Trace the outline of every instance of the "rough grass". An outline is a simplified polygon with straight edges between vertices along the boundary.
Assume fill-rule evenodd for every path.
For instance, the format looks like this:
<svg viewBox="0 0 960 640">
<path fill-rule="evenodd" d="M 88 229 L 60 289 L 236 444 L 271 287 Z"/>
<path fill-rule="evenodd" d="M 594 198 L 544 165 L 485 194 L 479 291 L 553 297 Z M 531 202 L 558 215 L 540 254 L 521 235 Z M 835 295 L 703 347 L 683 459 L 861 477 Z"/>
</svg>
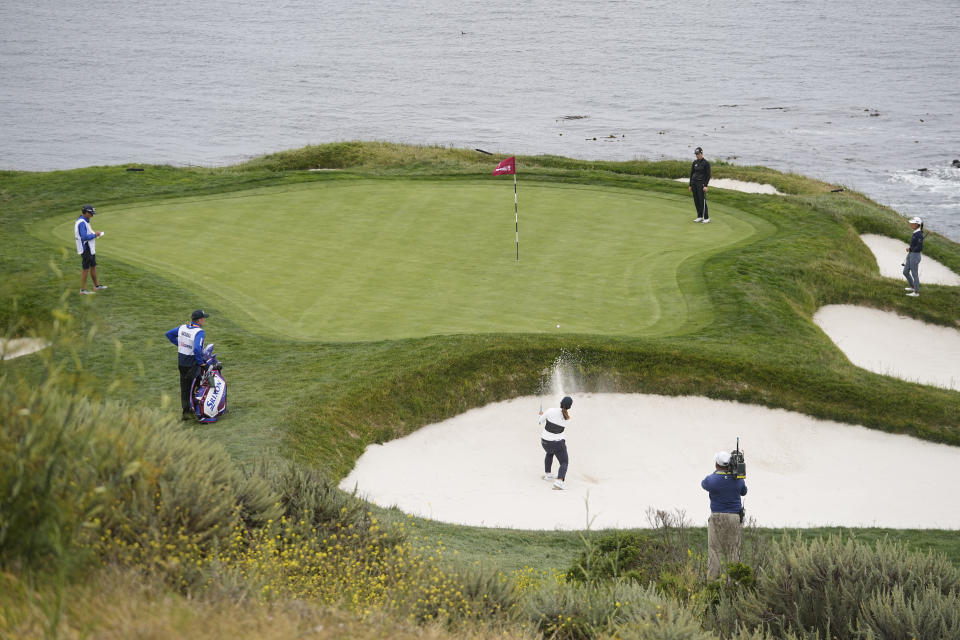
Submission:
<svg viewBox="0 0 960 640">
<path fill-rule="evenodd" d="M 202 598 L 185 598 L 157 580 L 146 578 L 138 571 L 116 567 L 107 567 L 92 573 L 84 582 L 60 587 L 33 584 L 12 574 L 0 572 L 0 590 L 4 595 L 0 619 L 0 637 L 21 640 L 44 640 L 54 637 L 70 640 L 88 638 L 107 640 L 189 638 L 193 640 L 218 640 L 224 638 L 267 640 L 295 638 L 377 640 L 387 637 L 398 640 L 495 640 L 533 640 L 539 637 L 534 631 L 516 626 L 481 625 L 451 630 L 440 623 L 419 625 L 382 612 L 360 618 L 335 606 L 314 604 L 294 599 L 259 604 L 233 598 L 226 594 L 212 594 Z"/>
</svg>

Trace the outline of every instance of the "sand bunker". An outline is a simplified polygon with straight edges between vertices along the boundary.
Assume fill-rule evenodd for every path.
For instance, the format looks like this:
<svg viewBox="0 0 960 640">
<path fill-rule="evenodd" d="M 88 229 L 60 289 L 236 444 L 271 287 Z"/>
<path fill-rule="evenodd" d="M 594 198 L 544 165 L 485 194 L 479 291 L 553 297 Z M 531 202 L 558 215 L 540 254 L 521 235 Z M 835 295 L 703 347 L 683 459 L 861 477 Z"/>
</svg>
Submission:
<svg viewBox="0 0 960 640">
<path fill-rule="evenodd" d="M 885 277 L 898 279 L 906 282 L 902 272 L 908 242 L 875 234 L 862 234 L 860 237 L 874 255 L 881 275 Z M 960 286 L 960 276 L 941 263 L 924 255 L 921 259 L 918 272 L 921 284 L 936 284 L 954 286 Z"/>
<path fill-rule="evenodd" d="M 780 195 L 784 195 L 771 185 L 731 179 L 715 178 L 710 180 L 709 187 L 741 191 L 740 192 Z M 679 178 L 675 181 L 682 182 L 689 182 L 689 178 Z"/>
<path fill-rule="evenodd" d="M 960 391 L 960 331 L 925 323 L 890 312 L 850 305 L 828 305 L 817 311 L 813 319 L 850 360 L 854 364 L 870 371 L 911 381 Z"/>
<path fill-rule="evenodd" d="M 0 339 L 0 354 L 3 360 L 8 360 L 37 352 L 49 346 L 49 342 L 44 340 L 32 338 L 18 338 L 14 339 Z"/>
<path fill-rule="evenodd" d="M 952 486 L 960 460 L 960 449 L 859 427 L 818 420 L 796 413 L 704 398 L 598 393 L 574 395 L 573 424 L 566 437 L 571 458 L 566 491 L 557 491 L 541 479 L 543 458 L 537 422 L 538 397 L 524 397 L 476 409 L 387 444 L 369 446 L 341 486 L 383 506 L 397 506 L 405 512 L 451 523 L 529 529 L 570 529 L 648 526 L 647 509 L 682 510 L 690 521 L 701 526 L 709 515 L 708 496 L 699 483 L 712 470 L 715 451 L 732 449 L 737 435 L 746 454 L 748 494 L 745 507 L 760 526 L 868 526 L 910 528 L 960 528 L 960 496 Z M 890 475 L 908 459 L 910 473 Z"/>
</svg>

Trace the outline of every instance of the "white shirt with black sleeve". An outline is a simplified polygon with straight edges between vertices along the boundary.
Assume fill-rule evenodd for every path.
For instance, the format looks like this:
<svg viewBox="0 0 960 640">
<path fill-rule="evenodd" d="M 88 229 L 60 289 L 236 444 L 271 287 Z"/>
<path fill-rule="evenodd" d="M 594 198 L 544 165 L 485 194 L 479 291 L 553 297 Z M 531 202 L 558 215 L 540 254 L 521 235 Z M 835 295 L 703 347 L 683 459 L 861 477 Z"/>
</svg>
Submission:
<svg viewBox="0 0 960 640">
<path fill-rule="evenodd" d="M 563 432 L 569 424 L 570 420 L 564 418 L 562 408 L 550 408 L 545 411 L 538 421 L 538 424 L 544 424 L 544 428 L 541 434 L 541 439 L 549 441 L 558 441 L 566 439 Z"/>
</svg>

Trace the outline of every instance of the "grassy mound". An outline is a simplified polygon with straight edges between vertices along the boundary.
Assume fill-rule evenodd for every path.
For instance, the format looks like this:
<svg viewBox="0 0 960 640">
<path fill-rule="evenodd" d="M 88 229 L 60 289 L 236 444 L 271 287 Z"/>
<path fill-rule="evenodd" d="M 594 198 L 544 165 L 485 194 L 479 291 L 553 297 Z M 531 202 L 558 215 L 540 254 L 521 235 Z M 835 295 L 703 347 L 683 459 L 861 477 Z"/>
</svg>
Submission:
<svg viewBox="0 0 960 640">
<path fill-rule="evenodd" d="M 368 243 L 355 241 L 348 252 L 334 245 L 344 277 L 319 259 L 303 286 L 245 286 L 291 258 L 278 254 L 263 264 L 242 264 L 246 250 L 221 257 L 201 252 L 205 234 L 163 233 L 164 224 L 138 234 L 132 227 L 139 211 L 155 211 L 152 221 L 189 214 L 192 206 L 224 206 L 214 219 L 230 218 L 231 202 L 262 202 L 263 193 L 308 203 L 341 202 L 349 184 L 378 185 L 369 196 L 388 218 L 392 210 L 382 201 L 462 192 L 478 199 L 492 188 L 509 214 L 508 184 L 489 177 L 490 159 L 475 152 L 369 143 L 345 143 L 285 152 L 226 169 L 147 167 L 141 173 L 106 167 L 45 174 L 6 172 L 3 177 L 3 233 L 15 249 L 1 258 L 12 275 L 0 285 L 6 304 L 0 313 L 8 326 L 45 327 L 63 286 L 74 289 L 77 267 L 68 235 L 51 244 L 50 230 L 68 228 L 78 202 L 93 201 L 106 213 L 94 223 L 127 238 L 110 249 L 110 233 L 102 244 L 101 276 L 115 287 L 95 299 L 70 302 L 82 327 L 98 326 L 103 345 L 116 340 L 140 362 L 113 395 L 159 407 L 170 392 L 170 350 L 160 333 L 182 322 L 189 310 L 203 306 L 215 314 L 208 333 L 226 360 L 234 399 L 231 428 L 215 426 L 209 434 L 241 459 L 291 455 L 343 475 L 366 444 L 390 438 L 471 407 L 536 390 L 542 370 L 563 350 L 578 352 L 587 383 L 615 390 L 679 394 L 691 392 L 779 407 L 950 443 L 960 442 L 952 393 L 903 383 L 853 368 L 811 321 L 814 310 L 824 303 L 862 303 L 954 327 L 960 295 L 953 287 L 931 287 L 920 305 L 909 305 L 901 291 L 877 275 L 871 255 L 856 236 L 868 230 L 906 239 L 901 217 L 853 192 L 829 193 L 829 185 L 764 169 L 717 164 L 716 176 L 766 181 L 795 196 L 781 197 L 725 192 L 714 195 L 713 206 L 727 210 L 708 228 L 696 228 L 682 211 L 687 188 L 667 178 L 682 177 L 689 167 L 684 162 L 588 162 L 552 157 L 518 158 L 524 189 L 557 203 L 556 197 L 600 191 L 624 217 L 651 202 L 668 203 L 677 254 L 647 263 L 620 244 L 609 226 L 592 240 L 606 244 L 551 253 L 562 258 L 526 278 L 506 278 L 501 271 L 476 284 L 468 271 L 434 268 L 436 288 L 418 263 L 427 252 L 386 238 L 375 245 L 402 268 L 383 261 L 372 275 L 344 256 L 363 256 Z M 681 261 L 685 248 L 703 241 L 701 231 L 727 233 L 724 221 L 749 221 L 762 230 L 734 245 L 699 245 L 713 253 Z M 275 252 L 297 242 L 303 226 L 272 222 L 268 207 L 256 206 L 242 220 L 287 234 L 285 241 L 265 242 Z M 570 322 L 547 322 L 538 303 L 564 287 L 572 290 Z M 927 252 L 960 271 L 960 253 L 956 244 L 932 234 Z M 183 264 L 151 247 L 164 234 L 200 253 Z M 510 221 L 497 251 L 485 245 L 484 263 L 512 270 Z M 305 341 L 304 336 L 335 325 L 334 330 L 365 342 Z M 185 282 L 209 282 L 216 276 L 228 279 L 236 298 Z M 113 347 L 90 352 L 94 372 L 113 362 Z M 281 321 L 298 340 L 274 331 L 271 313 L 288 308 L 294 311 Z M 569 256 L 615 267 L 605 276 L 577 270 L 582 262 Z M 563 224 L 574 224 L 584 208 L 555 206 Z M 301 223 L 311 214 L 306 204 L 288 207 Z M 424 335 L 458 330 L 444 318 L 456 312 L 460 335 Z M 534 227 L 537 198 L 523 199 Z M 407 301 L 391 315 L 369 310 Z M 531 251 L 519 265 L 535 264 L 540 252 Z M 373 216 L 358 226 L 373 236 Z M 143 255 L 110 257 L 133 248 Z M 464 290 L 478 294 L 478 300 L 459 298 Z M 633 215 L 625 222 L 628 234 L 635 232 Z M 503 287 L 521 287 L 499 299 Z M 220 269 L 221 260 L 237 268 Z"/>
<path fill-rule="evenodd" d="M 481 598 L 500 578 L 452 572 L 429 563 L 421 570 L 396 571 L 397 555 L 386 564 L 373 519 L 405 520 L 392 512 L 369 514 L 324 485 L 343 476 L 368 443 L 385 441 L 476 406 L 535 392 L 547 368 L 563 350 L 572 354 L 587 387 L 680 395 L 694 393 L 781 408 L 960 445 L 957 393 L 899 381 L 854 368 L 810 320 L 823 303 L 863 304 L 946 326 L 957 326 L 960 290 L 930 286 L 918 304 L 878 275 L 860 232 L 908 238 L 901 216 L 853 192 L 831 193 L 829 185 L 760 168 L 714 164 L 715 176 L 771 183 L 789 197 L 717 192 L 713 197 L 714 224 L 692 225 L 686 186 L 672 181 L 688 172 L 687 162 L 589 162 L 546 156 L 517 158 L 521 173 L 521 265 L 514 264 L 508 185 L 490 177 L 491 160 L 472 151 L 369 143 L 343 143 L 283 152 L 228 168 L 102 167 L 52 173 L 0 172 L 0 264 L 8 275 L 0 284 L 0 319 L 8 336 L 55 337 L 50 352 L 3 362 L 5 470 L 4 514 L 6 531 L 44 523 L 33 547 L 0 531 L 3 567 L 18 572 L 72 548 L 70 542 L 107 525 L 105 496 L 114 497 L 109 530 L 127 532 L 96 553 L 147 571 L 176 592 L 217 584 L 226 603 L 269 592 L 281 602 L 303 597 L 327 604 L 346 592 L 382 611 L 394 593 L 400 618 L 443 615 L 508 625 L 512 634 L 613 634 L 640 638 L 665 610 L 674 637 L 711 637 L 689 613 L 640 586 L 553 586 L 548 575 L 529 588 L 538 595 L 521 602 L 505 587 L 496 601 L 520 620 L 493 617 Z M 211 312 L 207 340 L 216 342 L 230 386 L 231 410 L 226 420 L 204 427 L 177 427 L 175 351 L 162 334 L 200 306 Z M 488 531 L 417 521 L 430 542 L 410 544 L 429 551 L 435 542 L 501 570 L 567 568 L 583 548 L 575 534 Z M 93 225 L 109 232 L 101 247 L 100 278 L 112 287 L 98 296 L 77 297 L 79 267 L 68 226 L 88 201 L 101 211 Z M 862 632 L 889 621 L 889 608 L 927 616 L 918 592 L 874 592 Z M 320 581 L 325 564 L 307 570 L 294 548 L 329 555 L 338 545 L 338 529 L 352 525 L 357 536 L 349 554 L 336 556 L 344 582 Z M 931 233 L 927 253 L 960 272 L 960 246 Z M 197 218 L 216 224 L 211 234 L 237 244 L 221 257 L 189 224 Z M 954 535 L 894 532 L 919 546 L 938 545 L 958 557 Z M 562 322 L 547 317 L 534 302 L 550 300 L 554 290 L 572 291 Z M 426 212 L 456 201 L 448 226 L 431 225 Z M 690 584 L 693 568 L 665 580 L 674 595 Z M 174 545 L 170 556 L 124 552 L 124 548 Z M 278 267 L 304 275 L 300 288 L 283 284 Z M 622 594 L 636 605 L 623 613 L 603 608 Z M 32 588 L 7 576 L 30 608 Z M 226 279 L 227 294 L 210 293 L 208 283 Z M 586 225 L 582 217 L 596 201 L 606 203 Z M 456 259 L 504 269 L 476 272 Z M 472 215 L 492 198 L 497 214 Z M 539 606 L 571 621 L 529 613 Z M 297 256 L 309 251 L 315 261 L 298 268 Z M 65 451 L 90 453 L 60 465 Z M 388 575 L 390 590 L 365 579 Z M 664 241 L 674 241 L 674 254 L 657 252 Z M 40 437 L 23 438 L 35 419 Z M 243 228 L 266 235 L 251 243 Z M 517 265 L 529 271 L 507 284 Z M 937 612 L 954 606 L 946 592 Z M 431 581 L 444 587 L 424 597 Z M 767 637 L 756 627 L 742 637 Z M 52 366 L 59 382 L 47 390 Z M 203 570 L 185 572 L 188 559 Z"/>
</svg>

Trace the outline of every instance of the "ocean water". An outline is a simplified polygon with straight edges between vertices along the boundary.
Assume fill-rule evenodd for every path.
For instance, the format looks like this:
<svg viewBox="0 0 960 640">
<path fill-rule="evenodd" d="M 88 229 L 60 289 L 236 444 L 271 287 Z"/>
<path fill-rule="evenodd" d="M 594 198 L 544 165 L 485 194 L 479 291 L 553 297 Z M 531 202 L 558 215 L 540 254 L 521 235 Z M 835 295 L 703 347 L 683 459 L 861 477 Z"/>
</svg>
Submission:
<svg viewBox="0 0 960 640">
<path fill-rule="evenodd" d="M 158 3 L 131 3 L 118 0 L 33 0 L 0 3 L 0 169 L 45 170 L 134 162 L 216 166 L 283 149 L 338 140 L 380 140 L 485 149 L 496 154 L 558 154 L 587 159 L 692 158 L 692 148 L 703 146 L 706 157 L 797 172 L 859 190 L 906 215 L 923 215 L 929 228 L 960 241 L 960 169 L 951 165 L 960 155 L 960 32 L 956 0 L 762 0 L 727 0 L 711 3 L 669 3 L 644 0 L 431 2 L 423 0 L 277 0 L 271 4 L 239 0 L 168 0 Z"/>
</svg>

